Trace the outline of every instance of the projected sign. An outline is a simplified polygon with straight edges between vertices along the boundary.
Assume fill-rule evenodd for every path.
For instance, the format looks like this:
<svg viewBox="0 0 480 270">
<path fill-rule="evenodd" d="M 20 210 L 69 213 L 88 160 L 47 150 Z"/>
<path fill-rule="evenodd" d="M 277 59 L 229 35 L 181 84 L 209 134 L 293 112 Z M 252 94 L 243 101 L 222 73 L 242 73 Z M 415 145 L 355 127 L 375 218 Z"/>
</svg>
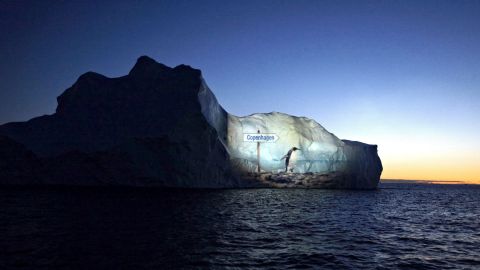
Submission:
<svg viewBox="0 0 480 270">
<path fill-rule="evenodd" d="M 263 143 L 271 143 L 276 142 L 279 138 L 276 134 L 272 133 L 263 133 L 259 130 L 258 129 L 257 133 L 244 133 L 244 142 L 250 142 L 257 143 L 257 172 L 259 173 L 261 172 L 260 163 L 260 144 Z"/>
<path fill-rule="evenodd" d="M 264 143 L 271 143 L 275 142 L 279 139 L 278 135 L 277 135 L 273 133 L 244 133 L 243 136 L 243 141 L 245 142 Z"/>
</svg>

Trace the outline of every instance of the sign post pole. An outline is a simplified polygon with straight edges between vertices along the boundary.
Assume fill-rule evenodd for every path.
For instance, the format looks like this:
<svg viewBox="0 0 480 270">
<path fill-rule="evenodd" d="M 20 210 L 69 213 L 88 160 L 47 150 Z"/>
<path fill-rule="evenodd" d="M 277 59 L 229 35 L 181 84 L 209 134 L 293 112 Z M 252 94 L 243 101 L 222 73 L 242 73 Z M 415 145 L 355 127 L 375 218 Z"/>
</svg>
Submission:
<svg viewBox="0 0 480 270">
<path fill-rule="evenodd" d="M 246 142 L 252 142 L 257 143 L 257 172 L 259 173 L 261 172 L 260 161 L 260 149 L 261 143 L 275 143 L 279 138 L 278 134 L 272 133 L 261 133 L 260 130 L 257 130 L 257 133 L 244 133 L 243 136 L 243 141 Z"/>
<path fill-rule="evenodd" d="M 260 167 L 260 142 L 257 142 L 257 171 L 259 174 L 261 170 Z M 257 133 L 260 134 L 260 130 L 258 130 Z"/>
</svg>

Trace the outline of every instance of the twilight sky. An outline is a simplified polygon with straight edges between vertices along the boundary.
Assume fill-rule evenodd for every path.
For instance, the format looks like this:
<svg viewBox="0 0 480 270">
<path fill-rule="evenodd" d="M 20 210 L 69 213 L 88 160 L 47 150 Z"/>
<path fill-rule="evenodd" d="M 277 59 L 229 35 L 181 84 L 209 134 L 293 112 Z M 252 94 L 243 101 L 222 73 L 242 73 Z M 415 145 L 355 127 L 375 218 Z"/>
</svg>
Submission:
<svg viewBox="0 0 480 270">
<path fill-rule="evenodd" d="M 236 115 L 275 111 L 313 118 L 338 137 L 379 145 L 378 151 L 384 166 L 383 178 L 458 180 L 480 183 L 480 14 L 480 1 L 237 1 L 142 1 L 115 1 L 100 5 L 92 1 L 0 1 L 0 124 L 12 121 L 24 121 L 36 116 L 54 113 L 56 98 L 82 74 L 90 70 L 112 77 L 126 75 L 140 55 L 147 55 L 169 66 L 185 64 L 201 69 L 208 84 L 226 110 Z"/>
</svg>

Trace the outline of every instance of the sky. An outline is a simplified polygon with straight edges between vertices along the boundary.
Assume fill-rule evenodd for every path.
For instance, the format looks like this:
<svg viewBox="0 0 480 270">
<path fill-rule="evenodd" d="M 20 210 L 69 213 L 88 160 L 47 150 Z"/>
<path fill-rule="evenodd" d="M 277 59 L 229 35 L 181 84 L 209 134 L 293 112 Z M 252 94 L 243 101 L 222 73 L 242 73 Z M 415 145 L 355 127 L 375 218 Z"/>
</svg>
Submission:
<svg viewBox="0 0 480 270">
<path fill-rule="evenodd" d="M 185 64 L 202 70 L 203 76 L 221 104 L 230 113 L 240 116 L 258 112 L 278 111 L 314 119 L 338 137 L 378 145 L 378 151 L 384 167 L 382 178 L 392 179 L 441 180 L 461 180 L 470 183 L 480 183 L 480 10 L 480 1 L 192 1 L 0 1 L 0 124 L 15 121 L 24 121 L 36 116 L 55 113 L 56 97 L 73 84 L 80 75 L 88 71 L 94 71 L 110 77 L 126 75 L 140 55 L 147 55 L 169 66 Z"/>
</svg>

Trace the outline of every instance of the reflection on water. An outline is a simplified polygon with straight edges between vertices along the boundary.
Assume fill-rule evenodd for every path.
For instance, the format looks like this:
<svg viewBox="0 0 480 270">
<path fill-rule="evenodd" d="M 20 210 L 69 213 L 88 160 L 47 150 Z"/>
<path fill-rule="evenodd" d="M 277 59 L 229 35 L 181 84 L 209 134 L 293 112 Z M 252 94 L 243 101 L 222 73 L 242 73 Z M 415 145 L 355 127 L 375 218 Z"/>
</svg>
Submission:
<svg viewBox="0 0 480 270">
<path fill-rule="evenodd" d="M 0 269 L 17 268 L 140 268 L 162 269 L 171 268 L 216 268 L 235 267 L 258 268 L 339 268 L 368 269 L 377 267 L 394 268 L 400 267 L 429 269 L 466 267 L 471 269 L 480 267 L 480 188 L 476 186 L 458 186 L 399 184 L 388 184 L 376 191 L 357 191 L 270 189 L 223 190 L 80 189 L 69 188 L 29 189 L 9 188 L 0 190 Z"/>
</svg>

